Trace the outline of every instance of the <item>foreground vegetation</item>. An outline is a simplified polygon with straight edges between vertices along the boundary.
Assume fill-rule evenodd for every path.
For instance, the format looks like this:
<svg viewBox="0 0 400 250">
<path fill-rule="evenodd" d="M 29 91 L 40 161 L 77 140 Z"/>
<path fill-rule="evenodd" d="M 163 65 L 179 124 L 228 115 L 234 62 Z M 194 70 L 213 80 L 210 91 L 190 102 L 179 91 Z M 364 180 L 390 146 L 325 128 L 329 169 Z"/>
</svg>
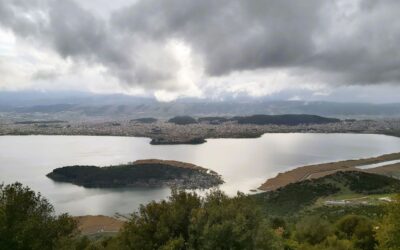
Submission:
<svg viewBox="0 0 400 250">
<path fill-rule="evenodd" d="M 28 188 L 17 183 L 0 187 L 0 249 L 90 249 L 94 250 L 107 249 L 164 249 L 271 249 L 302 250 L 325 249 L 350 250 L 354 249 L 371 250 L 391 250 L 400 249 L 400 196 L 390 203 L 359 206 L 316 206 L 307 200 L 307 205 L 298 206 L 288 214 L 278 216 L 271 205 L 259 196 L 250 196 L 239 194 L 233 198 L 215 189 L 202 198 L 195 193 L 174 190 L 168 200 L 142 205 L 138 212 L 132 214 L 117 235 L 90 239 L 79 234 L 76 223 L 69 215 L 55 216 L 51 205 L 43 198 Z M 349 175 L 344 172 L 342 176 L 336 175 L 331 180 L 341 177 L 344 181 L 332 182 L 330 187 L 322 187 L 320 192 L 310 188 L 311 193 L 330 195 L 330 190 L 337 190 L 338 183 L 348 183 L 341 190 L 355 190 L 369 193 L 378 190 L 382 192 L 393 191 L 398 181 L 391 179 L 378 179 L 371 175 Z M 274 205 L 285 207 L 288 191 L 281 191 L 282 198 L 274 194 Z M 313 186 L 311 182 L 306 182 L 308 188 Z M 379 183 L 370 183 L 371 179 Z M 301 196 L 307 193 L 303 190 Z"/>
<path fill-rule="evenodd" d="M 62 249 L 66 242 L 71 242 L 78 237 L 75 221 L 67 214 L 63 214 L 59 216 L 55 216 L 53 206 L 44 198 L 27 187 L 23 187 L 20 183 L 4 186 L 0 184 L 0 249 L 13 249 L 17 250 L 22 249 L 42 250 L 53 249 Z"/>
</svg>

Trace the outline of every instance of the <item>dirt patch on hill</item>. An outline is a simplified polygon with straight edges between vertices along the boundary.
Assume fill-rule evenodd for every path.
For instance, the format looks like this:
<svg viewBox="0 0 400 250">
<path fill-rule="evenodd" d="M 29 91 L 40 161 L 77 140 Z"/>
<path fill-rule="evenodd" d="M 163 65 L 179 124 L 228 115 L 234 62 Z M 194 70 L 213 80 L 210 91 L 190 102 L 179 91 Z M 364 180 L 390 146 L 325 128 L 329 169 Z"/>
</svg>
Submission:
<svg viewBox="0 0 400 250">
<path fill-rule="evenodd" d="M 118 232 L 121 228 L 123 226 L 124 222 L 118 219 L 111 217 L 100 215 L 95 216 L 91 216 L 87 215 L 89 216 L 81 216 L 75 217 L 78 223 L 78 228 L 81 232 L 82 234 L 87 235 L 99 233 L 107 233 Z"/>
</svg>

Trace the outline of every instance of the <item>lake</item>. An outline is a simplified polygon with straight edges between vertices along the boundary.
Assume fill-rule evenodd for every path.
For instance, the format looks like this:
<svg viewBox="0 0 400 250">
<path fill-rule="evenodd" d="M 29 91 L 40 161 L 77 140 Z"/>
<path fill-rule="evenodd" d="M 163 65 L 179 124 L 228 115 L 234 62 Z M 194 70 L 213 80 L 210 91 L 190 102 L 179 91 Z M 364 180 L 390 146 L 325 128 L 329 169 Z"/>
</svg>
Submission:
<svg viewBox="0 0 400 250">
<path fill-rule="evenodd" d="M 233 195 L 238 191 L 248 193 L 250 189 L 255 189 L 267 179 L 279 173 L 299 166 L 318 163 L 373 156 L 400 151 L 400 138 L 381 135 L 359 134 L 302 134 L 298 133 L 282 134 L 264 134 L 261 138 L 243 139 L 208 139 L 207 143 L 199 145 L 149 145 L 149 138 L 89 136 L 0 136 L 0 182 L 7 184 L 17 181 L 27 185 L 47 198 L 54 206 L 57 213 L 67 212 L 73 215 L 101 214 L 108 215 L 113 215 L 117 212 L 124 214 L 132 212 L 141 204 L 154 200 L 159 200 L 167 197 L 170 193 L 169 188 L 90 189 L 64 183 L 56 183 L 44 176 L 55 168 L 70 165 L 95 165 L 104 166 L 151 158 L 183 161 L 192 163 L 215 171 L 222 175 L 225 182 L 220 188 L 228 194 Z"/>
</svg>

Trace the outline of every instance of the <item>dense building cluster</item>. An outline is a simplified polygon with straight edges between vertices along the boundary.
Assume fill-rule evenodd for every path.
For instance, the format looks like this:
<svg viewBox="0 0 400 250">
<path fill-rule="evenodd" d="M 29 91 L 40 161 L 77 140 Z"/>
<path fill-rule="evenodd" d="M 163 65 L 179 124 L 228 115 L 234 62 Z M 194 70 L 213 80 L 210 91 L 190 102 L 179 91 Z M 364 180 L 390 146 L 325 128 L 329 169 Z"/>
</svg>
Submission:
<svg viewBox="0 0 400 250">
<path fill-rule="evenodd" d="M 187 143 L 199 138 L 247 138 L 258 137 L 265 133 L 287 133 L 291 132 L 310 133 L 368 133 L 398 135 L 400 134 L 400 120 L 346 120 L 334 123 L 290 126 L 282 125 L 264 125 L 240 124 L 230 121 L 217 124 L 211 124 L 207 122 L 201 122 L 193 124 L 179 125 L 162 120 L 151 123 L 144 123 L 127 120 L 111 121 L 82 121 L 54 122 L 54 120 L 48 123 L 44 122 L 31 122 L 17 123 L 11 120 L 3 119 L 0 123 L 0 135 L 23 135 L 32 134 L 55 135 L 99 135 L 148 137 L 164 143 Z"/>
</svg>

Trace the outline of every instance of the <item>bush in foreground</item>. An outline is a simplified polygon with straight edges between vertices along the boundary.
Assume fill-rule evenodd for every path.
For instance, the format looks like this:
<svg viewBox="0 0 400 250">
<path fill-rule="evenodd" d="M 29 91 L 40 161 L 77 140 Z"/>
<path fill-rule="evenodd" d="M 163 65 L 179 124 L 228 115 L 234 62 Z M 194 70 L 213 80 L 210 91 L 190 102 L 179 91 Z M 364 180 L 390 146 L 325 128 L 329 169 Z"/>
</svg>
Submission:
<svg viewBox="0 0 400 250">
<path fill-rule="evenodd" d="M 65 214 L 58 216 L 54 216 L 54 210 L 51 204 L 39 194 L 37 194 L 33 191 L 19 183 L 8 185 L 0 185 L 0 249 L 21 250 L 30 249 L 35 250 L 58 249 L 60 244 L 73 238 L 76 234 L 76 223 L 72 218 Z"/>
<path fill-rule="evenodd" d="M 387 214 L 384 218 L 380 226 L 378 227 L 377 234 L 379 242 L 379 249 L 384 250 L 395 250 L 400 249 L 400 196 L 397 196 L 395 201 L 387 206 Z"/>
<path fill-rule="evenodd" d="M 154 202 L 140 208 L 139 212 L 134 214 L 118 236 L 120 249 L 211 249 L 282 249 L 282 244 L 278 236 L 270 228 L 256 204 L 248 197 L 240 194 L 234 198 L 230 198 L 219 191 L 212 192 L 204 198 L 200 198 L 197 194 L 174 190 L 169 200 L 158 203 Z"/>
</svg>

